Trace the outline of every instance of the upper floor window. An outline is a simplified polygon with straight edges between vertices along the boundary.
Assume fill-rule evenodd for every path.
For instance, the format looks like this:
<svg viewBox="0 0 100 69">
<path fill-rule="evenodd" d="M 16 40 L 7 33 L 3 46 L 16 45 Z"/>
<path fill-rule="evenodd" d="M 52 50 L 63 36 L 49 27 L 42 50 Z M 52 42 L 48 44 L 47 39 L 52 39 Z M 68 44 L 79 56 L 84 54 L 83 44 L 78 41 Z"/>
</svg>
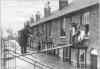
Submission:
<svg viewBox="0 0 100 69">
<path fill-rule="evenodd" d="M 42 24 L 42 32 L 44 36 L 44 24 Z"/>
<path fill-rule="evenodd" d="M 61 19 L 61 27 L 60 34 L 61 36 L 65 36 L 65 18 L 63 19 Z"/>
<path fill-rule="evenodd" d="M 52 23 L 49 23 L 49 36 L 52 36 Z"/>
<path fill-rule="evenodd" d="M 82 19 L 82 23 L 85 28 L 85 38 L 88 38 L 89 34 L 89 12 L 85 12 L 83 15 Z"/>
<path fill-rule="evenodd" d="M 85 12 L 82 16 L 82 24 L 89 24 L 89 12 Z"/>
</svg>

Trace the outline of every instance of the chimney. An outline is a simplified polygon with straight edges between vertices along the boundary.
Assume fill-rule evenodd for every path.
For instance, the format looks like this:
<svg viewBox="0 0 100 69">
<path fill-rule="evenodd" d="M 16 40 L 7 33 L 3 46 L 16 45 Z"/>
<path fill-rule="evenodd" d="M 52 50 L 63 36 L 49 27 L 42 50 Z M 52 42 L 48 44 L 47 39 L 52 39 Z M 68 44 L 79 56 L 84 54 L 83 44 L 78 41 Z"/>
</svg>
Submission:
<svg viewBox="0 0 100 69">
<path fill-rule="evenodd" d="M 24 24 L 24 27 L 29 26 L 30 22 L 28 19 Z"/>
<path fill-rule="evenodd" d="M 50 15 L 51 15 L 51 10 L 50 5 L 49 7 L 50 2 L 48 2 L 45 4 L 44 13 L 44 17 L 46 17 Z"/>
<path fill-rule="evenodd" d="M 38 13 L 36 15 L 36 21 L 39 21 L 40 19 L 40 15 L 38 10 Z"/>
<path fill-rule="evenodd" d="M 65 8 L 67 5 L 68 7 L 68 0 L 59 0 L 59 10 L 61 10 Z"/>
<path fill-rule="evenodd" d="M 34 18 L 32 14 L 30 18 L 31 23 L 34 22 Z"/>
</svg>

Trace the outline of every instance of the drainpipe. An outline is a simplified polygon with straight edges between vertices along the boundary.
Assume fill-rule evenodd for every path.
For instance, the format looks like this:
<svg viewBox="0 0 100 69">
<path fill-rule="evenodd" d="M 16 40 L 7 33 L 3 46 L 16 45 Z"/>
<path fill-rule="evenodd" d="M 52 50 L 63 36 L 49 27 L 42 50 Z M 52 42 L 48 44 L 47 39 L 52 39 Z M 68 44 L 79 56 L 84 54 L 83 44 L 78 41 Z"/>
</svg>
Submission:
<svg viewBox="0 0 100 69">
<path fill-rule="evenodd" d="M 81 49 L 77 49 L 77 68 L 79 68 L 79 50 Z"/>
<path fill-rule="evenodd" d="M 69 61 L 68 59 L 70 65 L 71 63 L 71 47 L 69 47 Z"/>
</svg>

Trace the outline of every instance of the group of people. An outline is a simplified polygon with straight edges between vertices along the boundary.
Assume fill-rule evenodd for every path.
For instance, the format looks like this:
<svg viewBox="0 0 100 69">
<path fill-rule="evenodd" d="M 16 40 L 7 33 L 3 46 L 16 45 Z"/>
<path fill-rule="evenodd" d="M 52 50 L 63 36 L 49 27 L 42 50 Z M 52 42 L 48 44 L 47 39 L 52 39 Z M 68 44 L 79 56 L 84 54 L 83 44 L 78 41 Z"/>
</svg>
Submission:
<svg viewBox="0 0 100 69">
<path fill-rule="evenodd" d="M 38 52 L 41 48 L 41 42 L 43 38 L 40 38 L 44 36 L 42 34 L 37 28 L 36 33 L 33 34 L 30 30 L 30 29 L 29 25 L 25 25 L 23 30 L 20 31 L 20 35 L 18 39 L 18 41 L 21 47 L 21 52 L 22 54 L 27 53 L 28 53 L 27 50 L 28 43 L 28 39 L 29 37 L 34 40 L 35 38 L 37 42 L 35 42 L 39 45 L 37 46 L 38 48 Z M 36 36 L 38 37 L 35 37 Z"/>
<path fill-rule="evenodd" d="M 71 30 L 70 30 L 72 38 L 71 39 L 71 43 L 74 44 L 78 42 L 80 42 L 84 39 L 86 32 L 85 34 L 86 28 L 83 26 L 81 26 L 75 23 L 71 23 Z"/>
<path fill-rule="evenodd" d="M 84 37 L 86 34 L 86 30 L 84 26 L 79 26 L 79 25 L 75 23 L 71 23 L 71 26 L 70 33 L 72 37 L 71 38 L 71 44 L 75 44 L 77 41 L 80 42 L 84 39 Z M 19 43 L 21 47 L 21 52 L 22 54 L 27 53 L 26 48 L 27 48 L 28 38 L 29 37 L 33 38 L 34 37 L 32 31 L 31 33 L 29 25 L 25 25 L 23 30 L 21 30 L 19 39 L 18 40 Z M 38 29 L 37 32 L 34 34 L 37 35 L 39 38 L 38 43 L 38 50 L 40 50 L 41 44 L 41 40 L 39 43 L 39 40 L 44 39 L 42 38 L 40 39 L 39 35 L 42 37 L 43 36 L 39 31 Z"/>
</svg>

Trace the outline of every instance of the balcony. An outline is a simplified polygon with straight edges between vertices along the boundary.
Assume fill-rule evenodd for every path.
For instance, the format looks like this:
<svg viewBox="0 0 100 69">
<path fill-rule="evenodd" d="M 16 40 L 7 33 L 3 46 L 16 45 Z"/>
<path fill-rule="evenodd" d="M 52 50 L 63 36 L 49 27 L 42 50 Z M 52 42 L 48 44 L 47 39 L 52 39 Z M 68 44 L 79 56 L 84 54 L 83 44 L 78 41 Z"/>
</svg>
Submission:
<svg viewBox="0 0 100 69">
<path fill-rule="evenodd" d="M 71 44 L 76 44 L 81 43 L 89 39 L 89 33 L 87 34 L 86 35 L 85 31 L 81 31 L 80 34 L 76 34 L 75 36 L 71 36 L 71 41 L 70 39 Z M 82 33 L 83 32 L 85 33 Z"/>
</svg>

